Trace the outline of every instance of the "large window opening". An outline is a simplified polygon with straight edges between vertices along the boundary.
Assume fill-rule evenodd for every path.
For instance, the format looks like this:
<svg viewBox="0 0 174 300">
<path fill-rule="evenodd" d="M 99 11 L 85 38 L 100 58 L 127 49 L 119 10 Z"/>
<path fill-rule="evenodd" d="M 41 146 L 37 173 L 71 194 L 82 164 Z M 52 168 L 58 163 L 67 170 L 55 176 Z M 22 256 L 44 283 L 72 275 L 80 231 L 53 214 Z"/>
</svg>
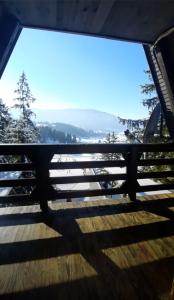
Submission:
<svg viewBox="0 0 174 300">
<path fill-rule="evenodd" d="M 33 144 L 76 145 L 94 143 L 100 144 L 143 143 L 148 121 L 154 110 L 159 110 L 156 120 L 156 130 L 151 138 L 159 141 L 158 137 L 165 136 L 165 130 L 159 125 L 162 118 L 158 106 L 158 99 L 143 49 L 142 45 L 105 39 L 69 34 L 27 29 L 23 29 L 19 39 L 0 82 L 1 111 L 3 112 L 4 121 L 1 127 L 1 143 L 8 143 Z M 44 159 L 47 167 L 50 182 L 49 191 L 54 194 L 55 190 L 64 197 L 64 191 L 74 191 L 73 198 L 86 201 L 94 193 L 89 191 L 105 190 L 107 197 L 120 198 L 114 191 L 120 188 L 120 193 L 126 193 L 127 161 L 125 154 L 118 150 L 114 153 L 113 149 L 99 153 L 97 146 L 94 150 L 79 152 L 74 150 L 66 152 L 62 149 L 60 153 L 55 152 L 43 157 L 36 156 L 32 151 L 23 155 L 1 156 L 1 163 L 21 164 L 19 169 L 23 172 L 1 172 L 1 177 L 7 180 L 19 178 L 26 179 L 26 181 L 20 181 L 13 187 L 8 188 L 7 193 L 24 193 L 31 194 L 37 184 L 37 174 L 32 167 L 39 159 Z M 32 179 L 29 187 L 24 184 L 28 179 Z M 98 197 L 101 192 L 95 192 L 93 196 Z M 64 200 L 71 201 L 71 196 Z M 28 165 L 23 167 L 23 163 Z"/>
<path fill-rule="evenodd" d="M 23 29 L 0 82 L 0 96 L 2 100 L 10 109 L 10 113 L 14 119 L 19 119 L 21 112 L 15 99 L 20 97 L 20 91 L 14 93 L 19 87 L 18 83 L 23 72 L 35 101 L 30 103 L 30 107 L 34 114 L 31 118 L 38 128 L 40 134 L 39 143 L 70 143 L 81 142 L 85 143 L 94 142 L 105 141 L 107 134 L 115 132 L 118 142 L 126 141 L 127 139 L 124 134 L 126 127 L 119 121 L 119 117 L 123 119 L 147 119 L 149 115 L 148 109 L 142 103 L 144 97 L 140 85 L 148 83 L 148 76 L 144 72 L 148 67 L 142 45 L 99 38 L 37 30 Z"/>
</svg>

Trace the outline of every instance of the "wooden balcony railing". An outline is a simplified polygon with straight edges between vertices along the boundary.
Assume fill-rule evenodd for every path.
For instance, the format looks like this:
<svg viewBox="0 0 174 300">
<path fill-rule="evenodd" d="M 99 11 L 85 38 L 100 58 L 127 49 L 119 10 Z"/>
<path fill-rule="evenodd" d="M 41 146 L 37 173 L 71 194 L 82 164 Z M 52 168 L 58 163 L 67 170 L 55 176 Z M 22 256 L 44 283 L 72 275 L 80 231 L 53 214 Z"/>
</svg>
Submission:
<svg viewBox="0 0 174 300">
<path fill-rule="evenodd" d="M 0 146 L 0 155 L 26 156 L 28 158 L 27 162 L 5 163 L 0 163 L 0 172 L 13 171 L 33 171 L 31 178 L 3 179 L 0 180 L 0 188 L 5 187 L 22 187 L 26 186 L 33 187 L 30 194 L 19 194 L 0 196 L 0 204 L 21 202 L 21 203 L 27 203 L 40 202 L 41 210 L 47 210 L 48 206 L 46 201 L 50 200 L 63 199 L 119 194 L 128 194 L 132 201 L 136 200 L 136 193 L 156 190 L 174 189 L 174 182 L 169 184 L 141 185 L 137 181 L 138 179 L 155 178 L 174 177 L 174 171 L 156 172 L 150 172 L 138 171 L 138 167 L 143 166 L 166 165 L 174 165 L 174 158 L 150 159 L 142 157 L 147 157 L 146 153 L 151 152 L 159 153 L 174 152 L 174 143 L 169 144 L 99 144 L 49 145 L 41 144 L 9 145 L 5 144 Z M 75 176 L 64 176 L 50 177 L 50 170 L 103 168 L 104 167 L 126 167 L 125 174 L 87 175 Z M 64 154 L 85 154 L 104 153 L 122 153 L 122 159 L 110 160 L 75 161 L 67 161 L 53 162 L 52 159 L 55 154 L 61 155 Z M 74 183 L 95 182 L 109 182 L 115 180 L 123 180 L 123 184 L 119 187 L 106 189 L 64 190 L 56 190 L 53 185 Z"/>
</svg>

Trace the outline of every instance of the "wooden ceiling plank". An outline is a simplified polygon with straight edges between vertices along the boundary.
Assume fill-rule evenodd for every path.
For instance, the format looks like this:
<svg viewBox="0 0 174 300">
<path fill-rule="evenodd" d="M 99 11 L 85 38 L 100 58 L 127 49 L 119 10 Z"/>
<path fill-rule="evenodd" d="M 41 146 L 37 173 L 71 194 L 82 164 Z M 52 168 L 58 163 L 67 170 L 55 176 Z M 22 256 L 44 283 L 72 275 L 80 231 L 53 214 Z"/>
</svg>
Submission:
<svg viewBox="0 0 174 300">
<path fill-rule="evenodd" d="M 116 0 L 112 0 L 108 1 L 104 0 L 101 0 L 101 1 L 96 14 L 94 19 L 93 20 L 91 27 L 91 31 L 95 32 L 93 33 L 97 33 L 101 32 L 103 26 Z"/>
<path fill-rule="evenodd" d="M 80 26 L 82 32 L 91 32 L 91 23 L 95 15 L 97 10 L 100 3 L 100 0 L 89 0 L 87 1 L 80 1 L 76 11 L 76 15 L 74 19 L 74 27 L 77 31 Z"/>
<path fill-rule="evenodd" d="M 174 12 L 174 1 L 168 0 L 153 0 L 149 1 L 131 0 L 127 1 L 119 0 L 36 0 L 0 0 L 0 4 L 3 4 L 6 10 L 6 13 L 10 14 L 17 18 L 21 24 L 27 27 L 69 32 L 84 34 L 108 38 L 142 42 L 143 43 L 153 43 L 160 34 L 174 25 L 173 10 Z"/>
</svg>

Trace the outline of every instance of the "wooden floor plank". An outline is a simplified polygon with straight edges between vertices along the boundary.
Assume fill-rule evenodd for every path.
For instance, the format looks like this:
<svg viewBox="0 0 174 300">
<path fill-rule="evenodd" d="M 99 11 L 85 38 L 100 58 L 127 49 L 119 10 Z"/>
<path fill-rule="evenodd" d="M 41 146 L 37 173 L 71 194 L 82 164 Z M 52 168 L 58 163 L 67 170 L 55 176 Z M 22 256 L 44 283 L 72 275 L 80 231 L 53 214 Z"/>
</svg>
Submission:
<svg viewBox="0 0 174 300">
<path fill-rule="evenodd" d="M 52 210 L 47 216 L 41 213 L 38 206 L 10 207 L 0 208 L 0 299 L 26 299 L 69 299 L 138 299 L 169 299 L 174 275 L 174 203 L 173 194 L 139 197 L 137 203 L 131 203 L 129 199 L 119 200 L 110 200 L 76 203 L 50 203 Z"/>
</svg>

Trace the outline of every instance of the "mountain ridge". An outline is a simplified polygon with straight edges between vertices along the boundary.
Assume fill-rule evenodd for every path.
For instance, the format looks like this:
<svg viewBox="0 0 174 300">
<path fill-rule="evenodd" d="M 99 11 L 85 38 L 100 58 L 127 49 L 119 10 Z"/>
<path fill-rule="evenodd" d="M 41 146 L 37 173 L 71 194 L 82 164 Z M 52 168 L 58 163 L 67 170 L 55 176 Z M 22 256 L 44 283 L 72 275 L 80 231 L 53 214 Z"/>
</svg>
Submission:
<svg viewBox="0 0 174 300">
<path fill-rule="evenodd" d="M 79 127 L 65 123 L 59 122 L 54 123 L 46 122 L 40 122 L 36 123 L 38 127 L 49 127 L 55 130 L 65 132 L 65 134 L 69 134 L 74 135 L 78 137 L 80 137 L 87 138 L 92 136 L 96 136 L 96 133 L 92 131 L 87 131 Z"/>
<path fill-rule="evenodd" d="M 111 131 L 119 132 L 124 130 L 125 126 L 121 125 L 119 122 L 118 117 L 114 116 L 113 114 L 94 109 L 78 109 L 72 108 L 74 109 L 63 109 L 51 110 L 33 109 L 36 114 L 37 118 L 37 122 L 63 123 L 82 128 L 83 129 L 89 131 L 91 130 L 96 131 L 108 132 Z"/>
</svg>

